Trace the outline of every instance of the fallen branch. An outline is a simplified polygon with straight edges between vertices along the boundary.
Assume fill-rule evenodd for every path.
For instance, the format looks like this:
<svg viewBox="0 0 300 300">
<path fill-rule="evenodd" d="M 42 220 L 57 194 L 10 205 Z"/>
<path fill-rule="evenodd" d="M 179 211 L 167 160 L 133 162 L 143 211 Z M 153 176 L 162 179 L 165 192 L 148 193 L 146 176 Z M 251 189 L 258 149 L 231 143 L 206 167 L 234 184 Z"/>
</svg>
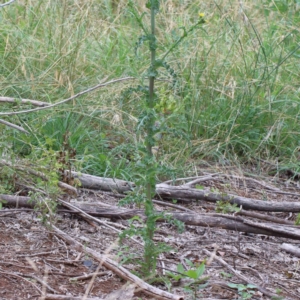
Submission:
<svg viewBox="0 0 300 300">
<path fill-rule="evenodd" d="M 218 228 L 235 231 L 281 237 L 300 240 L 300 228 L 291 225 L 267 223 L 260 223 L 247 220 L 237 216 L 227 215 L 214 213 L 210 214 L 197 214 L 177 212 L 168 213 L 164 212 L 166 216 L 170 216 L 188 225 L 205 227 Z M 113 219 L 129 219 L 135 216 L 140 216 L 145 219 L 144 210 L 119 208 L 115 207 L 102 207 L 94 203 L 73 202 L 72 204 L 64 203 L 65 206 L 71 209 L 70 213 L 73 213 L 72 207 L 80 209 L 82 214 L 88 217 L 88 215 Z M 14 196 L 6 195 L 0 195 L 0 199 L 7 201 L 2 205 L 8 205 L 30 207 L 34 206 L 33 202 L 28 203 L 29 197 Z M 103 222 L 92 217 L 90 217 L 94 222 L 103 223 Z M 158 220 L 158 222 L 165 222 L 164 217 Z"/>
<path fill-rule="evenodd" d="M 41 297 L 41 299 L 50 300 L 81 300 L 83 299 L 82 296 L 76 297 L 78 296 L 70 296 L 54 294 L 46 294 Z M 105 300 L 104 298 L 94 297 L 89 297 L 85 299 L 88 300 Z"/>
<path fill-rule="evenodd" d="M 1 4 L 0 3 L 0 7 L 3 7 L 9 5 L 15 1 L 16 0 L 11 0 L 5 3 Z"/>
<path fill-rule="evenodd" d="M 9 122 L 4 120 L 0 119 L 0 123 L 4 124 L 5 125 L 20 131 L 23 132 L 27 134 L 29 134 L 29 132 L 22 127 Z"/>
<path fill-rule="evenodd" d="M 0 97 L 0 102 L 7 103 L 12 103 L 17 105 L 22 104 L 29 104 L 40 107 L 44 107 L 50 105 L 50 103 L 35 100 L 25 99 L 20 99 L 9 97 Z"/>
<path fill-rule="evenodd" d="M 2 112 L 0 114 L 1 116 L 5 115 L 6 116 L 21 114 L 24 114 L 33 112 L 47 109 L 55 107 L 62 104 L 70 101 L 83 95 L 91 92 L 95 90 L 108 85 L 111 84 L 127 80 L 131 80 L 136 78 L 133 77 L 127 77 L 123 78 L 120 78 L 109 81 L 108 82 L 100 83 L 93 87 L 89 88 L 70 97 L 61 101 L 57 102 L 53 104 L 49 104 L 48 106 L 25 110 L 20 111 Z"/>
<path fill-rule="evenodd" d="M 262 220 L 270 221 L 270 222 L 289 225 L 294 225 L 294 222 L 276 217 L 264 214 L 262 214 L 250 211 L 246 211 L 243 209 L 240 210 L 240 211 L 235 214 L 237 215 L 241 215 Z"/>
<path fill-rule="evenodd" d="M 236 204 L 244 209 L 248 209 L 272 212 L 300 212 L 300 202 L 280 202 L 280 203 L 268 201 L 263 201 L 229 194 L 213 193 L 208 190 L 201 190 L 190 187 L 190 183 L 177 186 L 172 186 L 165 183 L 156 184 L 156 192 L 158 197 L 166 199 L 174 199 L 188 202 L 196 200 L 203 200 L 209 202 L 217 203 L 219 201 L 223 201 L 232 204 Z M 123 193 L 130 191 L 135 187 L 134 183 L 116 179 L 105 178 L 77 172 L 72 172 L 72 176 L 79 179 L 83 188 L 95 189 L 107 191 L 113 191 Z M 192 180 L 195 182 L 198 180 Z"/>
<path fill-rule="evenodd" d="M 245 283 L 254 285 L 259 291 L 270 298 L 276 297 L 279 295 L 274 294 L 268 290 L 264 288 L 259 285 L 254 283 L 243 275 L 239 273 L 239 272 L 229 265 L 221 258 L 216 255 L 212 256 L 214 255 L 212 253 L 205 249 L 203 249 L 203 252 L 211 257 L 216 260 L 229 270 L 231 274 L 233 274 L 245 282 Z"/>
<path fill-rule="evenodd" d="M 186 201 L 197 200 L 202 200 L 215 203 L 219 201 L 223 201 L 232 204 L 236 204 L 244 209 L 249 209 L 262 211 L 275 212 L 300 212 L 300 202 L 280 202 L 280 203 L 268 201 L 263 201 L 244 197 L 228 194 L 222 195 L 224 194 L 213 193 L 209 191 L 201 190 L 190 187 L 186 185 L 176 186 L 172 186 L 164 184 L 158 184 L 156 187 L 156 192 L 161 198 L 168 199 L 174 199 Z"/>
<path fill-rule="evenodd" d="M 99 262 L 103 266 L 112 271 L 123 279 L 127 281 L 133 282 L 138 288 L 137 293 L 141 291 L 149 295 L 155 299 L 160 299 L 164 300 L 168 299 L 173 300 L 181 300 L 185 299 L 181 296 L 175 295 L 159 289 L 155 287 L 150 285 L 124 268 L 124 267 L 118 265 L 118 263 L 108 258 L 104 255 L 99 254 L 98 252 L 80 243 L 53 225 L 51 225 L 53 230 L 55 234 L 66 242 L 70 245 L 74 246 L 77 250 L 81 251 L 86 254 L 89 255 Z"/>
<path fill-rule="evenodd" d="M 73 177 L 81 182 L 81 187 L 92 189 L 107 191 L 111 191 L 121 193 L 127 192 L 132 190 L 135 186 L 134 182 L 129 182 L 127 181 L 96 176 L 82 173 L 78 172 L 71 172 L 72 176 Z"/>
</svg>

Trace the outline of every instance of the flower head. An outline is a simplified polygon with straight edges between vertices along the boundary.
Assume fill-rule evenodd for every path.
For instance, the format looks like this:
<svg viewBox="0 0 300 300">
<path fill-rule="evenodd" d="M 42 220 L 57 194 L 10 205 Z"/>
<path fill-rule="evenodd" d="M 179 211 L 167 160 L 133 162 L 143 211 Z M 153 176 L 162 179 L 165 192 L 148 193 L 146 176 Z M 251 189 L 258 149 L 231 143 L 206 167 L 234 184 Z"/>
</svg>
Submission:
<svg viewBox="0 0 300 300">
<path fill-rule="evenodd" d="M 205 14 L 205 13 L 200 12 L 199 15 L 200 18 L 204 18 Z"/>
</svg>

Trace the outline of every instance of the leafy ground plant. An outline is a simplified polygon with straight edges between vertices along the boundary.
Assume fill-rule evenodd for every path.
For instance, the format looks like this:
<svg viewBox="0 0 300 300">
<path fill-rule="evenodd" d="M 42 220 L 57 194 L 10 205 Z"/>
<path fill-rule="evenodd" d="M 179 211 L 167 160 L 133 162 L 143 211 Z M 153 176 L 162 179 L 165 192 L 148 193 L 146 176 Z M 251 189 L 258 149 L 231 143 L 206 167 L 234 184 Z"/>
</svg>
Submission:
<svg viewBox="0 0 300 300">
<path fill-rule="evenodd" d="M 240 297 L 239 299 L 243 300 L 250 299 L 254 296 L 256 287 L 255 285 L 249 284 L 246 285 L 242 284 L 228 283 L 227 285 L 232 288 L 234 288 L 238 290 L 238 293 Z"/>
<path fill-rule="evenodd" d="M 183 265 L 178 263 L 177 268 L 177 272 L 168 272 L 166 273 L 173 281 L 178 282 L 185 279 L 189 279 L 189 283 L 188 281 L 184 286 L 185 290 L 189 292 L 193 295 L 193 299 L 198 299 L 199 294 L 199 290 L 200 290 L 206 287 L 208 285 L 204 282 L 209 278 L 207 276 L 203 278 L 203 275 L 205 271 L 205 261 L 200 264 L 195 264 L 191 261 L 189 259 L 185 259 L 186 264 L 191 268 L 187 270 L 185 270 Z"/>
</svg>

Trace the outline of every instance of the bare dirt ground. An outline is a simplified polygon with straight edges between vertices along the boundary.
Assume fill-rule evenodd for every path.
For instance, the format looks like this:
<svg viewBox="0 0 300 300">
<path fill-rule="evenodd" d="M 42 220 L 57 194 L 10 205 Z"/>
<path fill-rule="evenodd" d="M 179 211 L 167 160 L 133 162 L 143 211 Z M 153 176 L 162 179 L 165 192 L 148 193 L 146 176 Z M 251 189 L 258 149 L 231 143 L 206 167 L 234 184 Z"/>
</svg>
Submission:
<svg viewBox="0 0 300 300">
<path fill-rule="evenodd" d="M 227 285 L 231 283 L 247 285 L 249 282 L 258 285 L 274 294 L 278 294 L 278 299 L 300 299 L 300 258 L 281 250 L 282 243 L 288 243 L 300 248 L 300 241 L 269 236 L 249 234 L 221 229 L 190 226 L 186 226 L 184 233 L 178 233 L 175 227 L 165 223 L 159 223 L 154 242 L 163 242 L 172 247 L 172 251 L 159 256 L 157 274 L 166 277 L 164 270 L 176 270 L 176 266 L 181 263 L 188 268 L 185 258 L 189 259 L 196 265 L 207 259 L 205 274 L 207 286 L 194 295 L 183 288 L 190 282 L 183 280 L 178 283 L 173 282 L 169 289 L 171 293 L 181 295 L 186 299 L 272 299 L 251 286 L 244 294 L 236 288 Z M 104 268 L 82 251 L 78 251 L 41 223 L 40 213 L 29 209 L 18 209 L 11 207 L 6 207 L 0 211 L 0 300 L 39 299 L 60 299 L 41 297 L 43 293 L 69 296 L 61 299 L 83 299 L 90 283 L 92 283 L 88 298 L 105 299 L 154 299 L 142 293 L 137 294 L 133 297 L 112 296 L 110 293 L 121 288 L 126 283 L 111 271 Z M 112 259 L 119 262 L 132 273 L 138 269 L 134 263 L 126 260 L 133 256 L 142 257 L 144 248 L 128 239 L 124 240 L 120 246 L 117 242 L 118 234 L 105 226 L 100 225 L 96 227 L 82 219 L 65 211 L 59 211 L 55 219 L 55 226 L 65 232 L 76 240 L 101 254 L 105 253 Z M 300 201 L 296 195 L 281 194 L 266 189 L 242 174 L 226 170 L 228 177 L 224 176 L 201 183 L 206 186 L 223 192 L 266 201 Z M 83 190 L 76 200 L 117 205 L 120 198 L 100 191 Z M 299 183 L 285 178 L 256 176 L 256 180 L 267 183 L 285 192 L 300 193 Z M 214 212 L 215 206 L 201 201 L 194 201 L 187 204 L 176 203 L 198 213 Z M 293 222 L 296 218 L 296 214 L 288 213 L 263 213 Z M 113 221 L 107 220 L 108 224 L 118 229 L 128 225 L 128 221 L 123 220 Z M 168 290 L 167 285 L 162 282 L 153 284 L 162 290 Z M 243 275 L 247 282 L 232 273 L 232 269 Z M 81 277 L 95 272 L 97 269 L 98 274 L 94 279 L 88 276 Z M 170 207 L 155 206 L 158 209 L 172 211 Z M 221 263 L 216 257 L 221 258 L 226 264 Z"/>
</svg>

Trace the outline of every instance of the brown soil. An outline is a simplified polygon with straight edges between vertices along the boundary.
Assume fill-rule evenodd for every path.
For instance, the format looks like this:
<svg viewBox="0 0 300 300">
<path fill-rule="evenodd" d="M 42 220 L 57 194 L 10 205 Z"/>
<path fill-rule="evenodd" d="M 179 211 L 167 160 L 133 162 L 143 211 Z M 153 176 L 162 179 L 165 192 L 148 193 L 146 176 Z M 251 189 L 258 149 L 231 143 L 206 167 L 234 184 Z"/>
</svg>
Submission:
<svg viewBox="0 0 300 300">
<path fill-rule="evenodd" d="M 0 211 L 0 300 L 40 299 L 42 291 L 53 294 L 83 297 L 91 278 L 77 280 L 73 278 L 94 272 L 99 264 L 83 253 L 72 248 L 43 225 L 38 212 L 13 208 L 5 208 Z M 281 250 L 280 246 L 284 242 L 300 247 L 300 241 L 261 235 L 249 235 L 238 232 L 191 226 L 186 226 L 184 233 L 179 234 L 175 227 L 163 223 L 158 225 L 158 229 L 155 235 L 155 242 L 163 242 L 172 247 L 172 251 L 160 255 L 158 262 L 157 277 L 166 278 L 163 269 L 176 271 L 176 266 L 181 263 L 188 268 L 186 259 L 191 260 L 196 265 L 211 258 L 202 250 L 207 250 L 224 260 L 229 265 L 253 282 L 278 295 L 278 299 L 300 299 L 300 259 Z M 66 212 L 59 212 L 55 218 L 55 225 L 78 241 L 99 252 L 109 254 L 112 259 L 119 261 L 132 272 L 138 271 L 138 265 L 134 262 L 143 255 L 143 248 L 127 238 L 120 246 L 116 242 L 118 234 L 104 226 L 94 227 L 82 219 Z M 227 283 L 248 284 L 232 274 L 213 257 L 211 262 L 207 263 L 204 275 L 208 277 L 203 283 L 209 283 L 204 289 L 200 289 L 195 296 L 184 288 L 190 282 L 185 279 L 178 283 L 174 282 L 170 286 L 170 291 L 175 294 L 184 295 L 185 299 L 271 299 L 255 289 L 248 289 L 248 296 L 253 291 L 252 298 L 242 298 L 237 289 L 228 286 Z M 298 197 L 280 194 L 268 191 L 250 181 L 223 177 L 219 180 L 209 181 L 202 184 L 228 193 L 268 201 L 297 201 Z M 103 298 L 110 293 L 121 288 L 125 283 L 112 272 L 101 267 L 88 296 Z M 80 200 L 88 202 L 99 202 L 117 206 L 119 199 L 110 194 L 84 190 L 81 194 Z M 298 183 L 289 180 L 266 177 L 262 179 L 283 191 L 299 192 Z M 196 212 L 212 212 L 214 206 L 200 201 L 189 203 L 186 207 Z M 268 213 L 270 215 L 289 220 L 295 220 L 296 214 Z M 153 284 L 162 289 L 167 290 L 166 280 Z M 143 294 L 139 294 L 132 299 L 151 299 Z M 128 221 L 116 221 L 115 226 L 121 225 L 128 226 Z M 171 210 L 157 206 L 157 209 Z M 134 257 L 133 262 L 127 259 Z"/>
</svg>

